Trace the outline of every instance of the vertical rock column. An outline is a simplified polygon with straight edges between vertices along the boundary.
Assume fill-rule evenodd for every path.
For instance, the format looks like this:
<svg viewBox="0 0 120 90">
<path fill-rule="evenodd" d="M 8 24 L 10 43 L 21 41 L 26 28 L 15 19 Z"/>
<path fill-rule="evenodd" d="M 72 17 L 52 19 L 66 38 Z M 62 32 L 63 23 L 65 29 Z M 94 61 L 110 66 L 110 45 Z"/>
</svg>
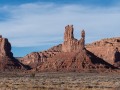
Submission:
<svg viewBox="0 0 120 90">
<path fill-rule="evenodd" d="M 65 27 L 64 40 L 66 42 L 74 38 L 73 32 L 74 28 L 73 30 L 73 25 L 69 25 Z"/>
<path fill-rule="evenodd" d="M 62 51 L 65 52 L 76 52 L 80 50 L 80 49 L 84 49 L 85 47 L 84 48 L 85 44 L 85 32 L 86 31 L 82 30 L 81 34 L 81 38 L 82 39 L 78 40 L 74 38 L 73 30 L 74 32 L 73 25 L 69 25 L 65 27 L 64 40 L 63 44 L 62 45 Z"/>
<path fill-rule="evenodd" d="M 64 40 L 63 44 L 62 45 L 62 51 L 65 52 L 71 52 L 71 49 L 74 38 L 73 31 L 74 31 L 73 26 L 74 25 L 69 25 L 65 27 Z"/>
<path fill-rule="evenodd" d="M 83 29 L 81 32 L 81 41 L 80 39 L 81 45 L 80 43 L 81 47 L 81 48 L 85 48 L 85 31 Z"/>
</svg>

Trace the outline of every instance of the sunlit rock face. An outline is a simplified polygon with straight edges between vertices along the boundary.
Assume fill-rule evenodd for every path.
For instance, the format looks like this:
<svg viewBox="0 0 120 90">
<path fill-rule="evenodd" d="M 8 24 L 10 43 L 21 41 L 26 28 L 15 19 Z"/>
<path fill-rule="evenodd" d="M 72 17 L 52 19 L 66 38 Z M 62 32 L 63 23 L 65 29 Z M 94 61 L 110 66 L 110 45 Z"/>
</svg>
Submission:
<svg viewBox="0 0 120 90">
<path fill-rule="evenodd" d="M 4 56 L 13 57 L 13 55 L 11 51 L 11 45 L 8 40 L 9 39 L 4 38 L 3 39 L 1 35 L 0 37 L 0 56 Z"/>
<path fill-rule="evenodd" d="M 62 51 L 65 52 L 75 52 L 80 50 L 78 49 L 84 49 L 85 39 L 85 33 L 84 29 L 81 33 L 81 38 L 82 39 L 78 40 L 74 38 L 74 33 L 73 35 L 74 30 L 73 25 L 69 25 L 65 27 L 64 40 L 63 44 L 62 45 Z"/>
<path fill-rule="evenodd" d="M 7 70 L 20 69 L 21 67 L 20 63 L 16 60 L 15 59 L 13 56 L 13 53 L 11 51 L 11 45 L 8 40 L 7 38 L 3 38 L 1 34 L 0 36 L 0 70 Z"/>
<path fill-rule="evenodd" d="M 93 69 L 98 70 L 103 69 L 105 70 L 109 68 L 113 68 L 115 67 L 111 65 L 100 58 L 96 56 L 85 48 L 85 32 L 86 31 L 82 30 L 81 35 L 81 39 L 79 40 L 75 39 L 74 36 L 74 30 L 73 25 L 67 25 L 65 28 L 64 38 L 64 42 L 63 43 L 53 47 L 48 50 L 41 52 L 34 52 L 29 54 L 24 57 L 19 59 L 20 62 L 26 65 L 28 65 L 32 68 L 38 71 L 56 71 L 75 71 L 80 72 L 84 70 L 89 70 Z"/>
<path fill-rule="evenodd" d="M 109 63 L 113 65 L 118 62 L 120 61 L 120 38 L 119 37 L 117 38 L 113 38 L 105 39 L 98 41 L 95 42 L 91 44 L 86 45 L 86 49 L 93 53 L 95 55 Z"/>
</svg>

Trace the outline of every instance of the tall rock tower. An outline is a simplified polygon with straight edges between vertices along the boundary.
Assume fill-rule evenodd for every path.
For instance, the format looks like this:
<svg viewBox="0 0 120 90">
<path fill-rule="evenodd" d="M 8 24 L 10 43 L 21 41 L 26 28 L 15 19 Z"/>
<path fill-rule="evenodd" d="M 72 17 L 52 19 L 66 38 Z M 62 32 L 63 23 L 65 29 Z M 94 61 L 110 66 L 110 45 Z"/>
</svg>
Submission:
<svg viewBox="0 0 120 90">
<path fill-rule="evenodd" d="M 13 53 L 11 51 L 11 45 L 7 38 L 3 38 L 1 34 L 0 37 L 0 71 L 3 70 L 13 70 L 17 69 L 17 70 L 21 68 L 21 65 L 18 60 L 17 60 L 13 57 Z"/>
<path fill-rule="evenodd" d="M 81 32 L 81 37 L 82 45 L 85 46 L 85 31 L 83 29 Z"/>
<path fill-rule="evenodd" d="M 81 38 L 82 39 L 78 40 L 74 38 L 74 33 L 73 35 L 74 30 L 73 25 L 68 25 L 65 27 L 64 40 L 64 41 L 62 45 L 62 51 L 65 52 L 75 52 L 80 50 L 78 49 L 84 49 L 85 43 L 85 33 L 84 29 L 81 33 Z"/>
<path fill-rule="evenodd" d="M 64 40 L 64 41 L 68 41 L 69 40 L 74 39 L 73 31 L 74 31 L 73 25 L 69 25 L 65 27 Z"/>
</svg>

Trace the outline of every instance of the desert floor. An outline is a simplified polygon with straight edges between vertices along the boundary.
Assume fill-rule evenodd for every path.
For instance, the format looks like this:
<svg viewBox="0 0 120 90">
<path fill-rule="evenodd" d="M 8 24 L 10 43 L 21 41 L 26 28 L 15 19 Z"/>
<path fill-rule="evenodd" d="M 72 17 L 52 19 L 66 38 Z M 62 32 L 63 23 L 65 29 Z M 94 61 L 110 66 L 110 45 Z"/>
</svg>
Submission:
<svg viewBox="0 0 120 90">
<path fill-rule="evenodd" d="M 0 72 L 0 90 L 120 90 L 120 74 L 116 73 L 112 74 L 112 73 L 79 73 L 74 72 L 70 73 L 65 72 L 57 72 L 35 73 L 25 73 L 23 74 L 19 72 L 20 73 L 14 72 Z"/>
</svg>

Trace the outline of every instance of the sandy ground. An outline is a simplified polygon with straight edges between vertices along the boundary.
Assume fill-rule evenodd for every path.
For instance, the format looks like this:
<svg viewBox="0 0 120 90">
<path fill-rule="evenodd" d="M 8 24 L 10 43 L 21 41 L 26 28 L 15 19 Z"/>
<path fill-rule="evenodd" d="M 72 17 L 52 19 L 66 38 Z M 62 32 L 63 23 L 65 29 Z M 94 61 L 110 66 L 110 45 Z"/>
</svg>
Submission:
<svg viewBox="0 0 120 90">
<path fill-rule="evenodd" d="M 57 73 L 56 72 L 46 73 L 36 73 L 35 76 L 31 73 L 27 74 L 9 72 L 1 72 L 0 75 L 0 90 L 120 90 L 120 74 L 102 73 L 74 73 L 76 72 L 69 73 L 65 73 L 61 72 Z"/>
</svg>

